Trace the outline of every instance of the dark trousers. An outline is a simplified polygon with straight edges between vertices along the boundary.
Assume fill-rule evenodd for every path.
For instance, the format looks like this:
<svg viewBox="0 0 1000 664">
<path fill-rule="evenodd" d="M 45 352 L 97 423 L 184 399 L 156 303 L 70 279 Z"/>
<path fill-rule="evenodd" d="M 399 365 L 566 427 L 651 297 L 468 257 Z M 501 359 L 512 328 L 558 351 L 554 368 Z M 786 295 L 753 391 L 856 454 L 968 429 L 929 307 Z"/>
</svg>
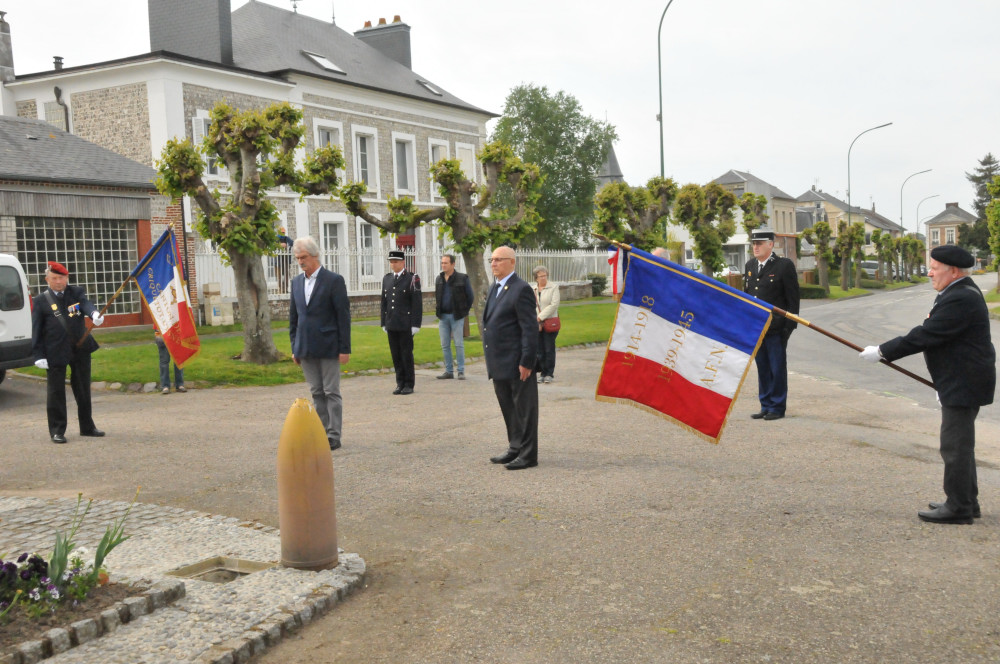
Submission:
<svg viewBox="0 0 1000 664">
<path fill-rule="evenodd" d="M 92 416 L 92 407 L 90 386 L 91 380 L 91 353 L 80 352 L 68 366 L 70 370 L 70 384 L 77 406 L 78 418 L 81 432 L 89 432 L 96 429 Z M 47 416 L 50 435 L 64 435 L 67 427 L 67 409 L 65 385 L 67 366 L 50 366 L 47 372 Z"/>
<path fill-rule="evenodd" d="M 169 351 L 161 337 L 157 337 L 154 339 L 158 349 L 160 377 L 160 387 L 165 388 L 170 388 L 170 376 L 169 369 L 171 358 Z M 179 368 L 174 362 L 174 383 L 175 387 L 180 387 L 184 385 L 183 369 Z"/>
<path fill-rule="evenodd" d="M 413 352 L 413 336 L 409 328 L 406 331 L 396 331 L 388 330 L 387 333 L 391 355 L 396 375 L 396 382 L 398 387 L 414 389 L 415 383 L 415 376 Z"/>
<path fill-rule="evenodd" d="M 971 515 L 973 508 L 978 502 L 978 486 L 974 452 L 975 444 L 975 421 L 980 407 L 956 407 L 942 406 L 942 420 L 940 432 L 940 452 L 945 465 L 943 483 L 948 507 L 958 515 Z"/>
<path fill-rule="evenodd" d="M 787 397 L 787 377 L 786 348 L 787 338 L 780 334 L 766 335 L 755 357 L 758 376 L 759 398 L 762 412 L 785 413 Z"/>
<path fill-rule="evenodd" d="M 526 461 L 537 462 L 538 450 L 538 387 L 534 371 L 527 380 L 522 381 L 518 378 L 511 380 L 493 380 L 494 390 L 503 415 L 507 431 L 509 452 Z"/>
<path fill-rule="evenodd" d="M 551 377 L 554 375 L 554 371 L 556 360 L 556 338 L 559 332 L 546 332 L 540 330 L 538 342 L 538 370 L 541 375 Z"/>
</svg>

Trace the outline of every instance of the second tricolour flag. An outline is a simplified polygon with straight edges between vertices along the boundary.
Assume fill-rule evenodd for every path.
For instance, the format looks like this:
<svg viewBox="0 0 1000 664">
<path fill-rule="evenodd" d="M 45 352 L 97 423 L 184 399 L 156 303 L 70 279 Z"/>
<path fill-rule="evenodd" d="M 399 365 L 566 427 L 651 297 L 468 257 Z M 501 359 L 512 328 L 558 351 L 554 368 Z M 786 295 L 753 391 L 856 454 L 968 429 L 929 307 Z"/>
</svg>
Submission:
<svg viewBox="0 0 1000 664">
<path fill-rule="evenodd" d="M 753 358 L 770 323 L 771 306 L 703 275 L 640 250 L 634 249 L 630 252 L 623 292 L 596 393 L 597 400 L 627 403 L 662 416 L 717 444 Z"/>
<path fill-rule="evenodd" d="M 181 367 L 201 349 L 180 266 L 180 258 L 173 232 L 167 229 L 128 276 L 135 279 L 143 299 L 157 327 L 161 332 L 166 347 L 177 366 Z"/>
</svg>

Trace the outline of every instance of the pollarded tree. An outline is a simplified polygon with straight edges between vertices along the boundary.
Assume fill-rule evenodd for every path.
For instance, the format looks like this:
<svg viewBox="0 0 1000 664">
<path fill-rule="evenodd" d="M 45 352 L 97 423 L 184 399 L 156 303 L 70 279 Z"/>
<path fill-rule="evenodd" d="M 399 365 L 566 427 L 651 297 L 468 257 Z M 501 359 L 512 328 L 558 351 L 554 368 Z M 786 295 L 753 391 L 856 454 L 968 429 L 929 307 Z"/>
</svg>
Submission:
<svg viewBox="0 0 1000 664">
<path fill-rule="evenodd" d="M 535 208 L 543 179 L 537 166 L 521 161 L 505 143 L 491 142 L 483 147 L 478 157 L 483 167 L 485 185 L 479 186 L 465 175 L 458 160 L 441 160 L 432 166 L 431 175 L 446 203 L 442 206 L 417 208 L 410 197 L 388 199 L 389 217 L 384 221 L 370 213 L 361 197 L 367 193 L 367 184 L 352 182 L 342 187 L 339 196 L 351 214 L 380 229 L 381 235 L 408 232 L 427 222 L 440 220 L 464 259 L 475 297 L 475 311 L 480 324 L 491 279 L 485 270 L 484 253 L 486 247 L 519 242 L 537 227 L 539 220 Z M 509 206 L 496 205 L 500 192 Z"/>
<path fill-rule="evenodd" d="M 832 235 L 832 230 L 826 221 L 818 221 L 814 226 L 803 231 L 802 237 L 815 247 L 813 254 L 815 258 L 818 272 L 820 285 L 828 295 L 830 291 L 829 282 L 829 263 L 834 259 L 830 246 L 830 242 Z"/>
<path fill-rule="evenodd" d="M 631 187 L 623 182 L 613 182 L 606 185 L 595 196 L 596 216 L 593 225 L 593 233 L 649 251 L 663 244 L 667 235 L 667 225 L 671 209 L 677 196 L 678 188 L 675 182 L 669 178 L 663 179 L 658 176 L 649 180 L 645 187 Z"/>
<path fill-rule="evenodd" d="M 916 275 L 918 267 L 924 260 L 925 246 L 923 242 L 913 234 L 911 234 L 902 239 L 901 248 L 904 265 L 904 273 L 908 279 Z"/>
<path fill-rule="evenodd" d="M 891 267 L 893 239 L 889 232 L 883 232 L 880 228 L 872 232 L 871 241 L 876 250 L 876 256 L 878 260 L 878 277 L 881 282 L 891 281 Z"/>
<path fill-rule="evenodd" d="M 855 287 L 860 289 L 863 272 L 862 263 L 866 257 L 865 252 L 865 228 L 863 222 L 855 222 L 850 226 L 850 231 L 853 237 L 852 243 L 853 247 L 852 252 L 852 257 L 854 261 Z"/>
<path fill-rule="evenodd" d="M 754 230 L 766 224 L 769 217 L 766 212 L 767 204 L 767 199 L 762 195 L 757 195 L 747 192 L 739 200 L 738 204 L 743 213 L 743 227 L 748 236 L 751 237 Z"/>
<path fill-rule="evenodd" d="M 688 229 L 694 242 L 694 255 L 702 264 L 702 272 L 709 277 L 725 266 L 723 244 L 735 234 L 734 210 L 737 204 L 734 194 L 715 183 L 710 183 L 704 186 L 689 184 L 682 187 L 678 194 L 674 212 L 675 221 Z"/>
<path fill-rule="evenodd" d="M 986 217 L 990 232 L 990 249 L 994 258 L 994 265 L 998 271 L 998 277 L 997 292 L 1000 292 L 1000 175 L 997 175 L 988 186 L 988 192 L 991 198 L 985 209 Z"/>
<path fill-rule="evenodd" d="M 199 207 L 196 228 L 201 236 L 212 241 L 233 269 L 244 337 L 243 361 L 266 364 L 277 361 L 278 353 L 272 337 L 266 278 L 261 258 L 278 248 L 276 226 L 278 215 L 265 191 L 276 186 L 286 185 L 301 194 L 332 194 L 339 182 L 335 171 L 345 165 L 338 147 L 322 147 L 305 157 L 301 170 L 295 167 L 295 152 L 304 133 L 301 111 L 286 103 L 273 105 L 262 110 L 237 111 L 225 103 L 220 103 L 210 112 L 211 123 L 202 145 L 196 146 L 186 139 L 168 141 L 157 164 L 158 176 L 156 184 L 160 192 L 175 198 L 190 195 Z M 203 179 L 206 164 L 203 154 L 222 163 L 228 172 L 229 191 L 210 190 Z"/>
<path fill-rule="evenodd" d="M 836 240 L 836 244 L 837 252 L 840 257 L 840 288 L 845 291 L 849 290 L 849 273 L 850 259 L 853 249 L 853 237 L 846 221 L 842 219 L 838 222 L 838 234 Z"/>
</svg>

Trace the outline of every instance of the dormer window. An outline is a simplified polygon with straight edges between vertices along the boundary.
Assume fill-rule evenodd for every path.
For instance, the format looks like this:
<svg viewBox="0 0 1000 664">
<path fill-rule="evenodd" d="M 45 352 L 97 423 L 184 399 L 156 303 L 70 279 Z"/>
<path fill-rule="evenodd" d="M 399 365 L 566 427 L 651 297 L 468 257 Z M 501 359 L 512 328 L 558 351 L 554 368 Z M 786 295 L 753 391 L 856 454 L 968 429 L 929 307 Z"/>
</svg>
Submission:
<svg viewBox="0 0 1000 664">
<path fill-rule="evenodd" d="M 418 79 L 417 82 L 427 90 L 433 94 L 437 96 L 443 96 L 441 92 L 432 85 L 432 84 L 427 81 Z"/>
<path fill-rule="evenodd" d="M 330 71 L 337 73 L 346 75 L 346 71 L 343 70 L 325 56 L 305 51 L 301 52 L 316 64 Z"/>
</svg>

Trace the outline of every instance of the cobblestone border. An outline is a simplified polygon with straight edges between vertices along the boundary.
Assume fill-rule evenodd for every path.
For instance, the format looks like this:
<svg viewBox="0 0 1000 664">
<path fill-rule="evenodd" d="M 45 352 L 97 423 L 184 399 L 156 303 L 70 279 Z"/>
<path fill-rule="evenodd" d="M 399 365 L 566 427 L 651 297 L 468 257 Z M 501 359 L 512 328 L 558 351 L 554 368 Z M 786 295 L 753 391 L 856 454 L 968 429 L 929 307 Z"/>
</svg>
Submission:
<svg viewBox="0 0 1000 664">
<path fill-rule="evenodd" d="M 99 615 L 72 623 L 68 628 L 55 628 L 48 631 L 41 640 L 29 641 L 10 647 L 0 655 L 0 664 L 33 664 L 116 631 L 119 627 L 143 616 L 170 605 L 186 595 L 185 583 L 179 579 L 166 579 L 155 583 L 139 596 L 128 598 L 103 611 Z"/>
</svg>

